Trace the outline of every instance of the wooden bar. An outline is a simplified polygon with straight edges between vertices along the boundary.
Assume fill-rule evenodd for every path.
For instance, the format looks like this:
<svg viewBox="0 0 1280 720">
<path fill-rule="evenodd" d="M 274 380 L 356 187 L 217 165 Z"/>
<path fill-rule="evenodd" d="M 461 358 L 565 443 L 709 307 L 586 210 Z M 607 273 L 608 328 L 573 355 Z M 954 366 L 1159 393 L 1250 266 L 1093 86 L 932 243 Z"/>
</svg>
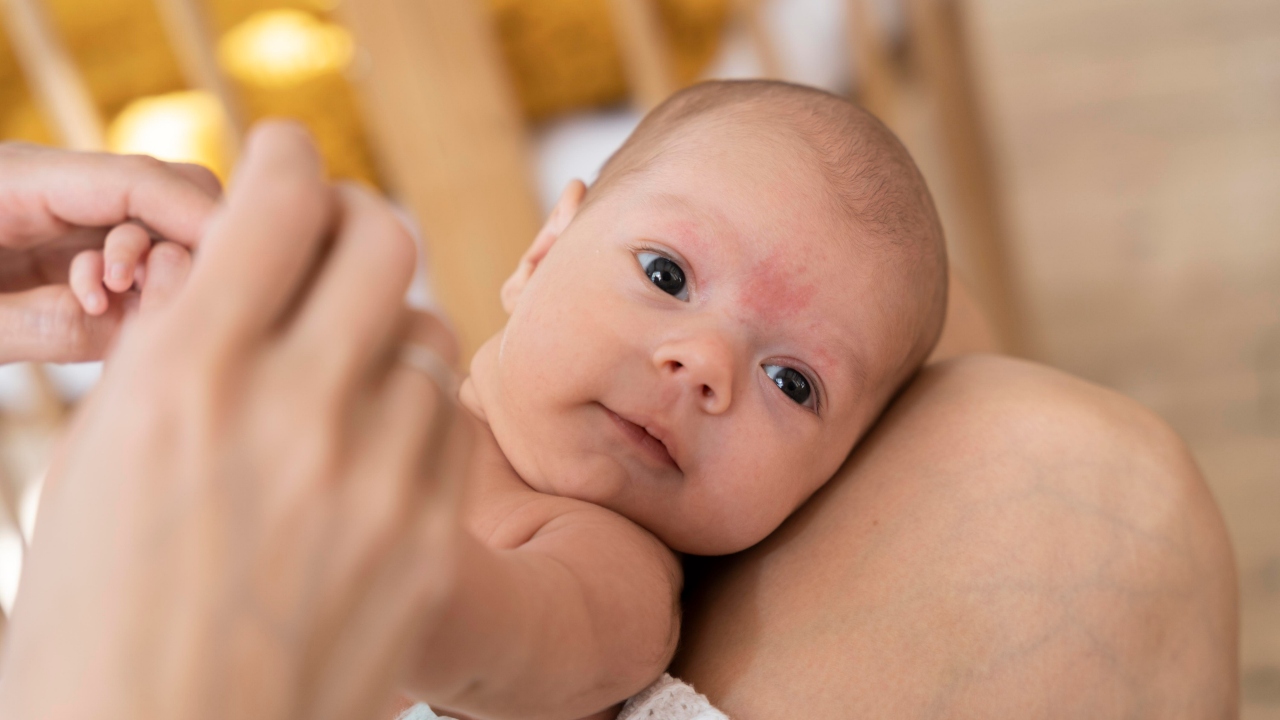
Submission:
<svg viewBox="0 0 1280 720">
<path fill-rule="evenodd" d="M 44 365 L 37 363 L 28 363 L 27 367 L 33 393 L 35 397 L 34 420 L 43 424 L 55 432 L 65 421 L 69 411 L 66 403 L 52 381 Z"/>
<path fill-rule="evenodd" d="M 383 173 L 395 192 L 415 214 L 426 242 L 434 289 L 458 330 L 465 358 L 506 322 L 498 292 L 540 226 L 541 214 L 536 199 L 523 121 L 487 17 L 475 0 L 350 0 L 339 7 L 340 18 L 352 31 L 361 49 L 355 73 L 368 129 Z"/>
<path fill-rule="evenodd" d="M 217 63 L 216 34 L 201 0 L 156 0 L 156 5 L 188 86 L 209 92 L 219 100 L 224 113 L 228 130 L 229 162 L 238 156 L 242 133 L 246 124 L 241 105 L 233 87 Z"/>
<path fill-rule="evenodd" d="M 956 198 L 966 226 L 969 243 L 964 252 L 972 291 L 993 322 L 1000 345 L 1007 352 L 1026 355 L 1030 350 L 1019 291 L 1013 278 L 1008 249 L 1008 237 L 1001 208 L 989 142 L 978 101 L 965 39 L 960 5 L 956 0 L 912 0 L 909 9 L 913 45 L 925 83 L 934 100 L 938 115 L 936 122 L 954 181 Z"/>
<path fill-rule="evenodd" d="M 25 544 L 18 515 L 15 485 L 11 481 L 9 475 L 4 468 L 0 468 L 0 529 L 9 526 L 17 533 L 24 547 L 20 548 L 20 559 L 25 553 Z M 2 645 L 7 622 L 6 614 L 3 607 L 0 607 L 0 645 Z"/>
<path fill-rule="evenodd" d="M 30 89 L 45 118 L 64 146 L 79 150 L 102 150 L 105 146 L 105 133 L 102 119 L 88 90 L 40 0 L 0 0 L 5 22 L 17 58 Z"/>
<path fill-rule="evenodd" d="M 901 84 L 902 71 L 893 60 L 892 51 L 893 44 L 872 0 L 848 0 L 846 11 L 851 65 L 857 82 L 855 94 L 859 103 L 888 126 L 895 129 L 899 121 Z"/>
<path fill-rule="evenodd" d="M 678 87 L 671 61 L 669 49 L 654 0 L 609 0 L 611 17 L 634 105 L 641 111 L 648 111 L 670 96 Z"/>
<path fill-rule="evenodd" d="M 765 19 L 762 15 L 762 0 L 735 0 L 734 10 L 745 26 L 753 49 L 761 66 L 762 77 L 770 79 L 783 79 L 782 65 Z"/>
<path fill-rule="evenodd" d="M 22 531 L 19 517 L 18 494 L 18 488 L 6 468 L 0 467 L 0 527 L 7 525 L 11 526 L 22 537 Z"/>
</svg>

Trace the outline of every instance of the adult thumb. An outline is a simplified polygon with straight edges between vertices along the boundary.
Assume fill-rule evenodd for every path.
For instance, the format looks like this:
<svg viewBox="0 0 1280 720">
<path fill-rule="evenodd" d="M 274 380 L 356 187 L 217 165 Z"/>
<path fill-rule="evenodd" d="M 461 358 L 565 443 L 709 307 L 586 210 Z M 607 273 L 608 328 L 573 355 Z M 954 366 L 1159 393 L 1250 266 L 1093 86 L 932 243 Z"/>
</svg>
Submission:
<svg viewBox="0 0 1280 720">
<path fill-rule="evenodd" d="M 119 330 L 123 313 L 119 303 L 113 303 L 103 315 L 93 316 L 86 313 L 68 285 L 47 285 L 23 292 L 0 294 L 0 363 L 23 361 L 64 363 L 101 359 Z"/>
<path fill-rule="evenodd" d="M 184 284 L 191 268 L 191 257 L 188 250 L 174 242 L 165 241 L 154 245 L 148 253 L 142 285 L 140 310 L 144 313 L 167 306 L 178 293 Z"/>
</svg>

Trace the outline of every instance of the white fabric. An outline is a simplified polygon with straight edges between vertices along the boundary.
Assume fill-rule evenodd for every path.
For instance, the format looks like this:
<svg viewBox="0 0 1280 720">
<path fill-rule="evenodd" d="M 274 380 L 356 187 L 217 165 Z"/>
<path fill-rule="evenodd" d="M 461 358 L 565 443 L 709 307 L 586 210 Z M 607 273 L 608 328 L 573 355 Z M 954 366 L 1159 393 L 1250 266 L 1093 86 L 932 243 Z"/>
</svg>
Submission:
<svg viewBox="0 0 1280 720">
<path fill-rule="evenodd" d="M 424 703 L 418 703 L 405 711 L 398 716 L 396 720 L 452 720 L 438 716 Z"/>
<path fill-rule="evenodd" d="M 664 674 L 661 678 L 627 702 L 616 720 L 729 720 L 726 715 L 712 706 L 705 696 L 698 693 L 689 685 Z"/>
<path fill-rule="evenodd" d="M 727 716 L 712 706 L 707 699 L 685 683 L 664 674 L 656 682 L 627 701 L 616 720 L 730 720 Z M 451 720 L 435 715 L 426 704 L 419 703 L 400 715 L 396 720 Z"/>
</svg>

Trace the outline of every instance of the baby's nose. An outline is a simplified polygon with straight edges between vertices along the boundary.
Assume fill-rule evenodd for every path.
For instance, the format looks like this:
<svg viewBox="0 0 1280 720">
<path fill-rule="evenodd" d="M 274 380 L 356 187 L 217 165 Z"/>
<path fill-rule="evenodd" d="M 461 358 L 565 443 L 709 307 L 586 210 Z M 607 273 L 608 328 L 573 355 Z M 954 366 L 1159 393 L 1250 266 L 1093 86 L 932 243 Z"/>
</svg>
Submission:
<svg viewBox="0 0 1280 720">
<path fill-rule="evenodd" d="M 711 414 L 721 414 L 728 410 L 732 402 L 734 374 L 734 355 L 728 343 L 712 334 L 701 337 L 684 339 L 664 344 L 654 354 L 654 364 L 665 378 L 678 383 L 702 410 Z"/>
</svg>

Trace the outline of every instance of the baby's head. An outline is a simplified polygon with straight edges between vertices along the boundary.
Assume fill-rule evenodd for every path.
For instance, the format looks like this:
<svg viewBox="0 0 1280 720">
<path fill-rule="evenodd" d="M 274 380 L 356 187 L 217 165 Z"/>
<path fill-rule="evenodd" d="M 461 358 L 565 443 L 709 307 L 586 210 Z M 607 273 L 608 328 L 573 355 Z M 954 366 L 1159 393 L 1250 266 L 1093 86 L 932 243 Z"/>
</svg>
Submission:
<svg viewBox="0 0 1280 720">
<path fill-rule="evenodd" d="M 847 101 L 820 91 L 774 81 L 704 83 L 677 94 L 649 114 L 585 193 L 580 183 L 570 185 L 502 294 L 511 318 L 474 358 L 468 395 L 479 407 L 512 467 L 535 489 L 608 507 L 647 528 L 676 551 L 723 555 L 763 539 L 832 475 L 902 383 L 925 359 L 939 336 L 945 309 L 947 273 L 942 231 L 924 181 L 903 146 L 879 122 Z"/>
</svg>

